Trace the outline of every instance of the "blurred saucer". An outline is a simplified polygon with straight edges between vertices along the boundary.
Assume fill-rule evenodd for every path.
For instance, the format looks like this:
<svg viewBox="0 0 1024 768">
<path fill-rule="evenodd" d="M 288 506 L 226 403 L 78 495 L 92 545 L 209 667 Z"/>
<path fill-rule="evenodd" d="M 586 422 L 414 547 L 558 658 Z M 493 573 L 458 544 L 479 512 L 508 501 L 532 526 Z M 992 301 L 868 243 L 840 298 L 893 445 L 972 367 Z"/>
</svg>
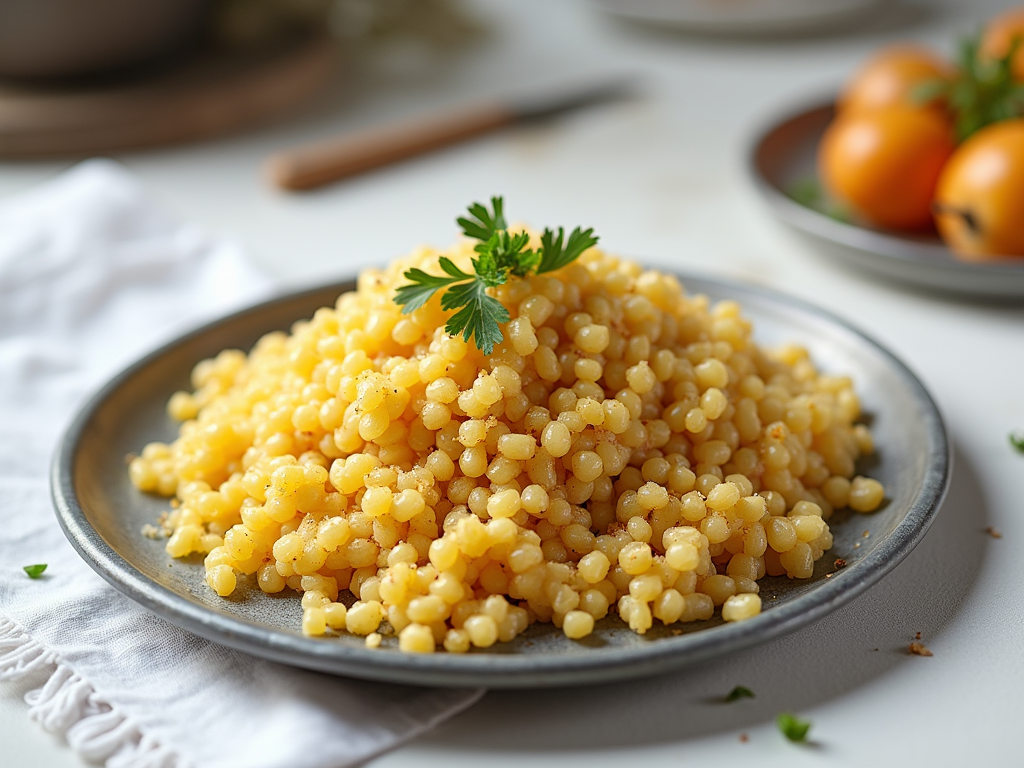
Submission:
<svg viewBox="0 0 1024 768">
<path fill-rule="evenodd" d="M 592 3 L 611 14 L 632 20 L 672 27 L 695 33 L 762 35 L 797 32 L 807 33 L 831 28 L 838 24 L 858 18 L 879 5 L 881 0 L 591 0 Z"/>
</svg>

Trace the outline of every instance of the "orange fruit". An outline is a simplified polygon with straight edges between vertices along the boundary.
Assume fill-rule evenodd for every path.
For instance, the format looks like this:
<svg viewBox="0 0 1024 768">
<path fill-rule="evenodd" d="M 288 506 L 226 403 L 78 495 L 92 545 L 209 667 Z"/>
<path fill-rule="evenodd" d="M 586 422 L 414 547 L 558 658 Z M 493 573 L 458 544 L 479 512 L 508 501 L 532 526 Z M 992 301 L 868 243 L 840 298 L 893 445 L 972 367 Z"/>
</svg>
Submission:
<svg viewBox="0 0 1024 768">
<path fill-rule="evenodd" d="M 935 110 L 904 107 L 890 107 L 864 113 L 842 114 L 826 129 L 818 149 L 818 168 L 823 183 L 828 192 L 870 223 L 881 227 L 902 230 L 923 230 L 932 225 L 931 203 L 936 184 L 944 164 L 954 149 L 951 126 L 946 118 Z"/>
<path fill-rule="evenodd" d="M 913 90 L 924 83 L 938 79 L 948 80 L 952 71 L 951 66 L 929 50 L 920 46 L 902 45 L 884 49 L 871 58 L 846 85 L 838 100 L 838 110 L 843 114 L 868 111 L 895 106 L 920 106 L 914 102 Z"/>
<path fill-rule="evenodd" d="M 1014 78 L 1019 81 L 1024 81 L 1024 8 L 1016 8 L 999 15 L 990 20 L 984 29 L 979 50 L 979 57 L 992 60 L 996 60 L 1005 57 L 1009 50 L 1011 43 L 1015 38 L 1019 38 L 1020 42 L 1014 54 L 1011 64 L 1011 68 Z"/>
<path fill-rule="evenodd" d="M 978 260 L 1003 257 L 1024 256 L 1024 117 L 995 123 L 973 134 L 954 152 L 940 175 L 935 196 L 935 221 L 941 236 L 953 251 L 967 259 Z"/>
</svg>

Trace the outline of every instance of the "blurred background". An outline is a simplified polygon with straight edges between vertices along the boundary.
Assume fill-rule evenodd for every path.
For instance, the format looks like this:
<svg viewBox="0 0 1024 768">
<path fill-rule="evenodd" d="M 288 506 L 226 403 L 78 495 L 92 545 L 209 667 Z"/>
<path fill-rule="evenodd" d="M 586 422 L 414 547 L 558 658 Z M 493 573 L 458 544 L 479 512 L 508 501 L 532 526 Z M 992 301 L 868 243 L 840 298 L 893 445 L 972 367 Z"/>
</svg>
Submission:
<svg viewBox="0 0 1024 768">
<path fill-rule="evenodd" d="M 420 241 L 447 243 L 455 234 L 451 219 L 469 200 L 504 193 L 518 216 L 539 226 L 556 221 L 599 221 L 606 244 L 637 255 L 695 264 L 712 248 L 733 271 L 763 274 L 758 237 L 763 213 L 751 199 L 743 169 L 748 142 L 760 126 L 785 110 L 830 98 L 850 72 L 880 45 L 909 38 L 950 54 L 956 40 L 1011 4 L 986 0 L 558 0 L 156 0 L 0 0 L 0 196 L 23 190 L 87 156 L 110 156 L 122 161 L 175 212 L 210 229 L 232 232 L 287 283 L 305 283 L 395 256 Z M 370 129 L 586 83 L 618 82 L 630 82 L 628 93 L 547 119 L 514 125 L 305 193 L 286 193 L 266 180 L 265 163 L 277 152 Z"/>
</svg>

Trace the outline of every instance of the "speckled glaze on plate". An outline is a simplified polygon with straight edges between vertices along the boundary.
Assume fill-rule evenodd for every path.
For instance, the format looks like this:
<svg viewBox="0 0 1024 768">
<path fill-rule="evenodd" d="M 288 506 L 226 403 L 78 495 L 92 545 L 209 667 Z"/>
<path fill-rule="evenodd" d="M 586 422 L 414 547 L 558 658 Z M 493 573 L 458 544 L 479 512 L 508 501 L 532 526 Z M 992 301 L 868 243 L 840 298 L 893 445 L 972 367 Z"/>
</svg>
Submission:
<svg viewBox="0 0 1024 768">
<path fill-rule="evenodd" d="M 879 454 L 863 469 L 884 482 L 890 501 L 871 516 L 840 512 L 832 518 L 835 546 L 818 563 L 813 577 L 805 582 L 773 577 L 762 581 L 763 613 L 751 620 L 727 625 L 718 619 L 666 628 L 657 626 L 640 637 L 612 616 L 600 622 L 593 636 L 573 642 L 550 624 L 537 624 L 510 643 L 466 654 L 409 655 L 398 652 L 393 637 L 377 650 L 366 649 L 361 638 L 342 636 L 307 638 L 300 633 L 301 603 L 293 594 L 265 595 L 245 577 L 231 598 L 218 598 L 205 584 L 201 556 L 172 561 L 162 542 L 141 536 L 141 529 L 169 507 L 166 500 L 138 493 L 128 479 L 125 457 L 153 440 L 171 441 L 178 427 L 166 414 L 165 403 L 173 392 L 187 387 L 193 364 L 228 347 L 247 349 L 265 332 L 285 329 L 355 286 L 352 281 L 284 296 L 209 324 L 148 355 L 111 380 L 85 406 L 66 433 L 52 464 L 52 490 L 59 520 L 73 546 L 96 571 L 119 590 L 163 618 L 215 642 L 287 664 L 353 677 L 413 684 L 458 686 L 535 687 L 590 683 L 643 676 L 691 664 L 775 638 L 821 618 L 875 584 L 910 552 L 928 529 L 945 493 L 950 473 L 950 453 L 943 422 L 929 394 L 915 376 L 889 352 L 827 312 L 767 289 L 680 274 L 689 291 L 741 301 L 760 345 L 805 344 L 819 370 L 852 375 L 873 430 Z M 847 567 L 835 570 L 835 558 L 845 558 Z"/>
<path fill-rule="evenodd" d="M 967 262 L 957 259 L 935 234 L 912 236 L 877 230 L 838 221 L 793 200 L 787 193 L 796 184 L 817 177 L 815 156 L 821 136 L 834 115 L 834 105 L 826 103 L 792 113 L 773 121 L 753 139 L 747 167 L 755 186 L 776 216 L 789 225 L 815 240 L 821 253 L 847 265 L 868 270 L 879 276 L 929 290 L 975 298 L 1024 299 L 1024 259 L 987 263 Z"/>
</svg>

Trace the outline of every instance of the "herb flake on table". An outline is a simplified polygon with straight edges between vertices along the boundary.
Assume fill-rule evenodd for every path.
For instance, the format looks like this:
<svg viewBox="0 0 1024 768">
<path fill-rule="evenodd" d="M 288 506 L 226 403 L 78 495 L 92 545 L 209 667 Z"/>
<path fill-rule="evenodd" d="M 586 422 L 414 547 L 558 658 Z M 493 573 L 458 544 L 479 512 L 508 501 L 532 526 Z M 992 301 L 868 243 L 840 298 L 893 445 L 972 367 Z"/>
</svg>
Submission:
<svg viewBox="0 0 1024 768">
<path fill-rule="evenodd" d="M 484 204 L 474 203 L 468 209 L 469 216 L 456 219 L 465 235 L 478 241 L 474 248 L 479 257 L 472 259 L 473 273 L 464 272 L 447 257 L 440 257 L 439 264 L 445 275 L 432 275 L 418 268 L 412 268 L 403 274 L 411 283 L 399 287 L 393 300 L 402 307 L 402 313 L 407 314 L 425 305 L 436 292 L 443 290 L 440 298 L 441 308 L 446 311 L 458 310 L 447 320 L 445 331 L 452 336 L 461 335 L 467 343 L 471 338 L 484 354 L 491 354 L 494 346 L 504 339 L 500 326 L 511 319 L 508 310 L 486 290 L 508 283 L 509 279 L 555 271 L 569 264 L 598 242 L 591 229 L 581 230 L 578 226 L 566 239 L 564 229 L 544 229 L 540 251 L 528 249 L 529 235 L 525 232 L 510 232 L 503 212 L 503 197 L 492 197 L 490 211 Z"/>
<path fill-rule="evenodd" d="M 1009 443 L 1019 452 L 1024 454 L 1024 432 L 1018 431 L 1014 431 L 1009 434 Z"/>
<path fill-rule="evenodd" d="M 39 579 L 47 568 L 47 564 L 36 564 L 32 565 L 24 566 L 23 569 L 30 579 Z"/>
<path fill-rule="evenodd" d="M 735 686 L 725 698 L 725 703 L 732 703 L 744 698 L 755 698 L 754 692 L 743 686 Z"/>
<path fill-rule="evenodd" d="M 781 733 L 790 741 L 796 743 L 805 743 L 811 726 L 811 722 L 800 718 L 790 713 L 782 713 L 777 716 L 776 722 Z"/>
</svg>

